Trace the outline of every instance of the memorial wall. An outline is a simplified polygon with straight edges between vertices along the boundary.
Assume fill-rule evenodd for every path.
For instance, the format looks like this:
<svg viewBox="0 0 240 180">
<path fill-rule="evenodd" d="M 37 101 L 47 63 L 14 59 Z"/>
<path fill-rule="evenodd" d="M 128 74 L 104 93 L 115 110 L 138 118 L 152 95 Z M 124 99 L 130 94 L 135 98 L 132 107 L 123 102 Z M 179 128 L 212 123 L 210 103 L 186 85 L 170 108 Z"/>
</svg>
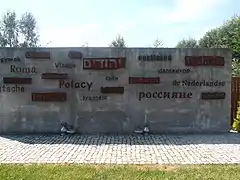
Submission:
<svg viewBox="0 0 240 180">
<path fill-rule="evenodd" d="M 0 55 L 1 80 L 0 87 L 0 134 L 17 133 L 60 133 L 60 122 L 64 121 L 71 125 L 77 133 L 131 133 L 147 124 L 153 133 L 191 132 L 201 133 L 214 132 L 227 132 L 230 128 L 231 84 L 231 51 L 227 49 L 186 49 L 164 48 L 101 48 L 83 47 L 79 48 L 42 48 L 32 49 L 0 48 Z"/>
</svg>

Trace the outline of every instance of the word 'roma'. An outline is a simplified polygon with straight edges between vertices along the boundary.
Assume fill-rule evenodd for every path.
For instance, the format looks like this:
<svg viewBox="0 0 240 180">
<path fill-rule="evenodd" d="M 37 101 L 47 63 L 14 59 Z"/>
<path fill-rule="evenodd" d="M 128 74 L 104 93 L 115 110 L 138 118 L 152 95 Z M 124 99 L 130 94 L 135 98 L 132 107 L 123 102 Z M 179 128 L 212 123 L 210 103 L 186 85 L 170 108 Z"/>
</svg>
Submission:
<svg viewBox="0 0 240 180">
<path fill-rule="evenodd" d="M 36 67 L 20 67 L 13 65 L 11 65 L 10 68 L 10 72 L 15 73 L 28 73 L 26 74 L 36 73 Z"/>
<path fill-rule="evenodd" d="M 140 102 L 143 98 L 152 99 L 150 98 L 157 99 L 170 99 L 187 98 L 192 98 L 192 93 L 190 92 L 139 92 L 138 98 Z"/>
</svg>

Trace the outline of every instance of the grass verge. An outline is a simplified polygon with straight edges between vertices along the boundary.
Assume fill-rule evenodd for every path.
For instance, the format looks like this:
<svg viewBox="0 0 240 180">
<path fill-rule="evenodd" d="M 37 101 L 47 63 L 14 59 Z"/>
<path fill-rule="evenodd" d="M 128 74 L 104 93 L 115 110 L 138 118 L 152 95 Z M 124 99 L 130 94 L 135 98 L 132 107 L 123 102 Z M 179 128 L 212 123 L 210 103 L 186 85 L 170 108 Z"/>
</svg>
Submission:
<svg viewBox="0 0 240 180">
<path fill-rule="evenodd" d="M 171 179 L 185 180 L 188 179 L 202 179 L 200 180 L 209 179 L 215 179 L 220 180 L 224 179 L 229 180 L 240 180 L 240 165 L 197 165 L 175 166 L 145 165 L 118 165 L 120 166 L 112 165 L 80 165 L 66 164 L 62 165 L 58 164 L 39 164 L 41 165 L 33 164 L 0 164 L 0 179 L 3 180 L 109 180 L 148 180 Z"/>
</svg>

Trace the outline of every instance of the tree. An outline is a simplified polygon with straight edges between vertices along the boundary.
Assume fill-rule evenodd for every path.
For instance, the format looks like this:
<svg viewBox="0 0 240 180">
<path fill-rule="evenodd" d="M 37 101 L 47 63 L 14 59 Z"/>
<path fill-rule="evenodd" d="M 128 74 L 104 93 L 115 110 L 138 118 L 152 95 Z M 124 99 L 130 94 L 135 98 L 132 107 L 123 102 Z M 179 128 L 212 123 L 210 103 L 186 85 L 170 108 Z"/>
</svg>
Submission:
<svg viewBox="0 0 240 180">
<path fill-rule="evenodd" d="M 190 38 L 188 39 L 182 39 L 181 42 L 180 40 L 176 46 L 176 48 L 198 48 L 199 46 L 198 45 L 198 41 L 196 39 Z"/>
<path fill-rule="evenodd" d="M 240 65 L 239 60 L 235 59 L 233 59 L 232 64 L 232 76 L 240 76 Z"/>
<path fill-rule="evenodd" d="M 213 48 L 228 48 L 232 49 L 233 53 L 232 70 L 232 75 L 235 76 L 239 76 L 240 74 L 240 16 L 235 15 L 229 20 L 219 27 L 211 30 L 206 33 L 199 41 L 199 45 L 202 47 Z"/>
<path fill-rule="evenodd" d="M 162 40 L 159 40 L 158 38 L 154 41 L 153 46 L 155 48 L 162 47 L 163 45 Z"/>
<path fill-rule="evenodd" d="M 199 46 L 205 48 L 220 48 L 225 47 L 223 43 L 223 38 L 225 38 L 221 36 L 223 36 L 222 29 L 220 28 L 215 28 L 211 30 L 205 33 L 205 34 L 199 41 Z"/>
<path fill-rule="evenodd" d="M 122 36 L 118 35 L 115 40 L 114 40 L 108 45 L 111 47 L 127 47 L 126 41 L 125 40 Z"/>
<path fill-rule="evenodd" d="M 38 47 L 39 37 L 38 33 L 36 29 L 36 23 L 37 23 L 35 18 L 32 13 L 27 12 L 24 14 L 22 14 L 20 19 L 18 20 L 15 12 L 13 11 L 7 11 L 0 22 L 0 46 L 3 47 Z"/>
</svg>

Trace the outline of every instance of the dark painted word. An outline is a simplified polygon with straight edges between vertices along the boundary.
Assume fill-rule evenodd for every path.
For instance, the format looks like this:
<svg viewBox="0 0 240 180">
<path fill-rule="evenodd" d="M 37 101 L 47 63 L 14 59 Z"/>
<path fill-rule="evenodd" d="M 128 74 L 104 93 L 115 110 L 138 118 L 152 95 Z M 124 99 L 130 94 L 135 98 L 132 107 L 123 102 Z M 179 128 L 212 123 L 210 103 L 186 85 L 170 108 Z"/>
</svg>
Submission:
<svg viewBox="0 0 240 180">
<path fill-rule="evenodd" d="M 157 55 L 154 54 L 150 55 L 142 55 L 138 56 L 138 60 L 141 61 L 168 61 L 166 60 L 170 61 L 172 60 L 172 56 L 170 55 Z"/>
<path fill-rule="evenodd" d="M 159 84 L 160 82 L 160 78 L 158 77 L 129 77 L 129 84 Z"/>
<path fill-rule="evenodd" d="M 55 79 L 53 80 L 60 79 L 68 79 L 68 74 L 64 73 L 43 73 L 42 75 L 42 79 Z"/>
<path fill-rule="evenodd" d="M 32 93 L 32 101 L 47 102 L 61 102 L 66 101 L 67 97 L 66 93 L 64 92 L 44 92 L 42 93 Z"/>
<path fill-rule="evenodd" d="M 185 65 L 188 66 L 224 66 L 225 63 L 224 58 L 225 57 L 215 56 L 185 56 Z"/>
<path fill-rule="evenodd" d="M 0 92 L 12 92 L 21 93 L 25 91 L 25 88 L 17 85 L 13 86 L 9 87 L 11 86 L 2 85 L 1 87 L 0 85 Z"/>
<path fill-rule="evenodd" d="M 26 52 L 25 55 L 26 58 L 37 59 L 50 59 L 50 52 L 38 51 L 28 51 L 30 52 Z"/>
<path fill-rule="evenodd" d="M 177 73 L 182 74 L 183 74 L 191 72 L 191 70 L 189 69 L 184 69 L 175 68 L 171 69 L 162 69 L 158 70 L 158 73 L 164 73 L 175 74 L 179 74 Z"/>
<path fill-rule="evenodd" d="M 174 85 L 172 86 L 212 86 L 210 87 L 217 86 L 225 86 L 225 82 L 216 80 L 217 81 L 208 81 L 204 80 L 202 81 L 190 80 L 186 80 L 180 81 L 174 80 L 172 84 Z"/>
<path fill-rule="evenodd" d="M 3 83 L 6 84 L 32 84 L 32 78 L 28 78 L 14 77 L 3 77 Z"/>
<path fill-rule="evenodd" d="M 117 81 L 118 79 L 118 77 L 114 76 L 107 76 L 106 79 L 108 81 Z"/>
<path fill-rule="evenodd" d="M 124 87 L 101 87 L 101 93 L 106 94 L 123 94 L 124 92 Z"/>
<path fill-rule="evenodd" d="M 71 51 L 68 53 L 68 57 L 71 59 L 82 59 L 82 53 L 77 51 Z"/>
<path fill-rule="evenodd" d="M 0 58 L 0 62 L 2 63 L 13 62 L 20 62 L 21 61 L 19 57 L 14 58 L 10 58 L 4 57 L 5 58 Z"/>
<path fill-rule="evenodd" d="M 29 74 L 36 73 L 36 67 L 18 67 L 14 65 L 11 65 L 10 68 L 10 72 L 15 73 L 25 73 Z"/>
<path fill-rule="evenodd" d="M 111 58 L 84 58 L 83 61 L 83 69 L 100 70 L 113 70 L 118 69 L 125 68 L 126 58 L 122 57 L 115 57 Z"/>
<path fill-rule="evenodd" d="M 58 62 L 60 63 L 55 63 L 55 67 L 58 68 L 74 68 L 77 66 L 75 64 L 71 63 L 64 63 Z"/>
<path fill-rule="evenodd" d="M 87 101 L 87 100 L 92 101 L 106 100 L 107 98 L 108 97 L 104 95 L 101 95 L 97 96 L 83 96 L 82 100 Z"/>
<path fill-rule="evenodd" d="M 209 100 L 224 99 L 225 99 L 226 94 L 224 93 L 226 92 L 204 92 L 202 93 L 201 94 L 201 99 L 205 100 L 209 99 Z"/>
<path fill-rule="evenodd" d="M 64 80 L 60 80 L 59 83 L 59 88 L 66 88 L 70 89 L 69 88 L 73 89 L 82 88 L 82 89 L 87 88 L 88 92 L 90 90 L 93 84 L 93 82 L 74 82 L 74 80 L 69 81 L 71 82 Z"/>
<path fill-rule="evenodd" d="M 142 100 L 143 98 L 152 99 L 150 98 L 157 99 L 169 99 L 186 98 L 192 98 L 192 93 L 190 92 L 139 92 L 138 98 L 140 99 L 138 100 Z"/>
</svg>

